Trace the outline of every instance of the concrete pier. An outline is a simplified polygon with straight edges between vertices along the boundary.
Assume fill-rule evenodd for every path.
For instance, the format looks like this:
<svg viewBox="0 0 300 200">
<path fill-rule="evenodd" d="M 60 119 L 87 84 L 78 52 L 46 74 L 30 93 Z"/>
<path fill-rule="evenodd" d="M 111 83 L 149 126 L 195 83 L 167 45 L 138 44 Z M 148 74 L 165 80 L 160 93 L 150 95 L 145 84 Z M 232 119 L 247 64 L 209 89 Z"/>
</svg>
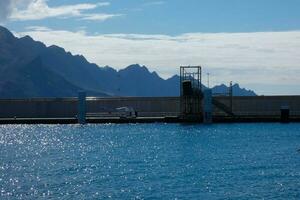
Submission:
<svg viewBox="0 0 300 200">
<path fill-rule="evenodd" d="M 185 122 L 184 119 L 179 118 L 180 114 L 180 97 L 159 97 L 155 98 L 139 97 L 109 98 L 100 98 L 86 97 L 85 106 L 86 110 L 86 123 L 141 123 L 164 122 Z M 5 124 L 29 124 L 33 123 L 50 124 L 59 124 L 78 123 L 78 117 L 80 113 L 84 113 L 84 111 L 79 112 L 78 106 L 79 104 L 78 98 L 38 98 L 36 99 L 0 99 L 0 123 Z M 289 105 L 289 122 L 300 122 L 300 96 L 258 96 L 256 97 L 233 97 L 232 110 L 234 117 L 212 105 L 212 120 L 214 123 L 219 122 L 281 122 L 282 117 L 281 112 L 282 105 Z M 124 113 L 116 112 L 116 108 L 129 107 L 138 113 L 138 117 L 125 117 Z M 223 96 L 221 97 L 212 97 L 212 101 L 217 101 L 229 107 L 230 105 L 230 97 Z M 203 114 L 198 117 L 203 119 Z"/>
</svg>

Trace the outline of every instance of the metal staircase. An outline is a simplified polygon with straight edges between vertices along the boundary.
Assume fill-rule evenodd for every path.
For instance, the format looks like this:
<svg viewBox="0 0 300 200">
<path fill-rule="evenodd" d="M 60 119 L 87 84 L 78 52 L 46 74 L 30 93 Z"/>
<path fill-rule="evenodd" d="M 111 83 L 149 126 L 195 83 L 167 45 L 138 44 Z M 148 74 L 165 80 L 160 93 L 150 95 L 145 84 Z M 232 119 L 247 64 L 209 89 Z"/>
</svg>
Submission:
<svg viewBox="0 0 300 200">
<path fill-rule="evenodd" d="M 213 99 L 212 102 L 214 106 L 215 106 L 222 111 L 231 117 L 235 117 L 235 115 L 232 111 L 232 109 L 223 103 L 215 99 Z"/>
</svg>

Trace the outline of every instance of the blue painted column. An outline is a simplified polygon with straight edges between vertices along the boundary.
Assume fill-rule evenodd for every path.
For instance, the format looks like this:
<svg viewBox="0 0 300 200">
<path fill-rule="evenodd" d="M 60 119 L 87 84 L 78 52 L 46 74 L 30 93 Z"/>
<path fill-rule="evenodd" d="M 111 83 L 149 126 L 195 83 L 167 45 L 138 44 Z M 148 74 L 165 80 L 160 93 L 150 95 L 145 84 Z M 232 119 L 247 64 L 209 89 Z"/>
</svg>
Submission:
<svg viewBox="0 0 300 200">
<path fill-rule="evenodd" d="M 84 92 L 79 92 L 78 95 L 78 115 L 77 113 L 78 123 L 81 124 L 85 124 L 86 122 L 86 93 Z"/>
<path fill-rule="evenodd" d="M 212 90 L 210 89 L 206 89 L 204 92 L 203 109 L 203 122 L 207 124 L 213 123 L 212 122 L 212 113 L 213 109 L 212 104 Z"/>
</svg>

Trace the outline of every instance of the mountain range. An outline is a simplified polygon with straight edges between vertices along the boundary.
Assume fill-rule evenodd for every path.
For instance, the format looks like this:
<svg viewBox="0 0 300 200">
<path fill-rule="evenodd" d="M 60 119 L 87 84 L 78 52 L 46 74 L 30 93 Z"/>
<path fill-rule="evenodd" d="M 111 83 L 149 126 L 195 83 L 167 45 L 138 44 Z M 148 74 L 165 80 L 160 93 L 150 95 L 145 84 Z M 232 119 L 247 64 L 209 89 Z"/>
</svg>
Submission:
<svg viewBox="0 0 300 200">
<path fill-rule="evenodd" d="M 0 98 L 21 98 L 44 97 L 72 97 L 77 96 L 78 92 L 84 90 L 90 96 L 143 96 L 147 97 L 170 96 L 179 96 L 180 78 L 177 74 L 168 79 L 163 79 L 155 72 L 150 72 L 146 67 L 135 64 L 118 71 L 110 67 L 100 67 L 95 64 L 88 62 L 82 55 L 73 55 L 62 48 L 54 45 L 48 47 L 41 42 L 35 41 L 29 36 L 18 38 L 13 35 L 8 29 L 0 26 Z M 236 96 L 252 96 L 256 95 L 253 91 L 242 88 L 236 83 L 233 87 L 233 94 Z M 220 93 L 224 93 L 228 91 L 228 87 L 224 85 L 213 87 L 213 92 Z"/>
</svg>

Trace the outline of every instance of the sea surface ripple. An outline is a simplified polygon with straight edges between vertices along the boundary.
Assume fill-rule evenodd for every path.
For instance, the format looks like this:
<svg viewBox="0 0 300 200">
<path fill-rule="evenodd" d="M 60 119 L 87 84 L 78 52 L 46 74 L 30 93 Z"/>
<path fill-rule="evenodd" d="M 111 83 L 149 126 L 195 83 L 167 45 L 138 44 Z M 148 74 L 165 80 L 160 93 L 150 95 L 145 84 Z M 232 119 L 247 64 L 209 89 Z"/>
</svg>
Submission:
<svg viewBox="0 0 300 200">
<path fill-rule="evenodd" d="M 159 124 L 130 124 L 118 125 L 114 124 L 98 125 L 0 125 L 0 199 L 300 199 L 300 124 L 261 124 L 219 124 L 207 126 L 203 125 Z"/>
</svg>

